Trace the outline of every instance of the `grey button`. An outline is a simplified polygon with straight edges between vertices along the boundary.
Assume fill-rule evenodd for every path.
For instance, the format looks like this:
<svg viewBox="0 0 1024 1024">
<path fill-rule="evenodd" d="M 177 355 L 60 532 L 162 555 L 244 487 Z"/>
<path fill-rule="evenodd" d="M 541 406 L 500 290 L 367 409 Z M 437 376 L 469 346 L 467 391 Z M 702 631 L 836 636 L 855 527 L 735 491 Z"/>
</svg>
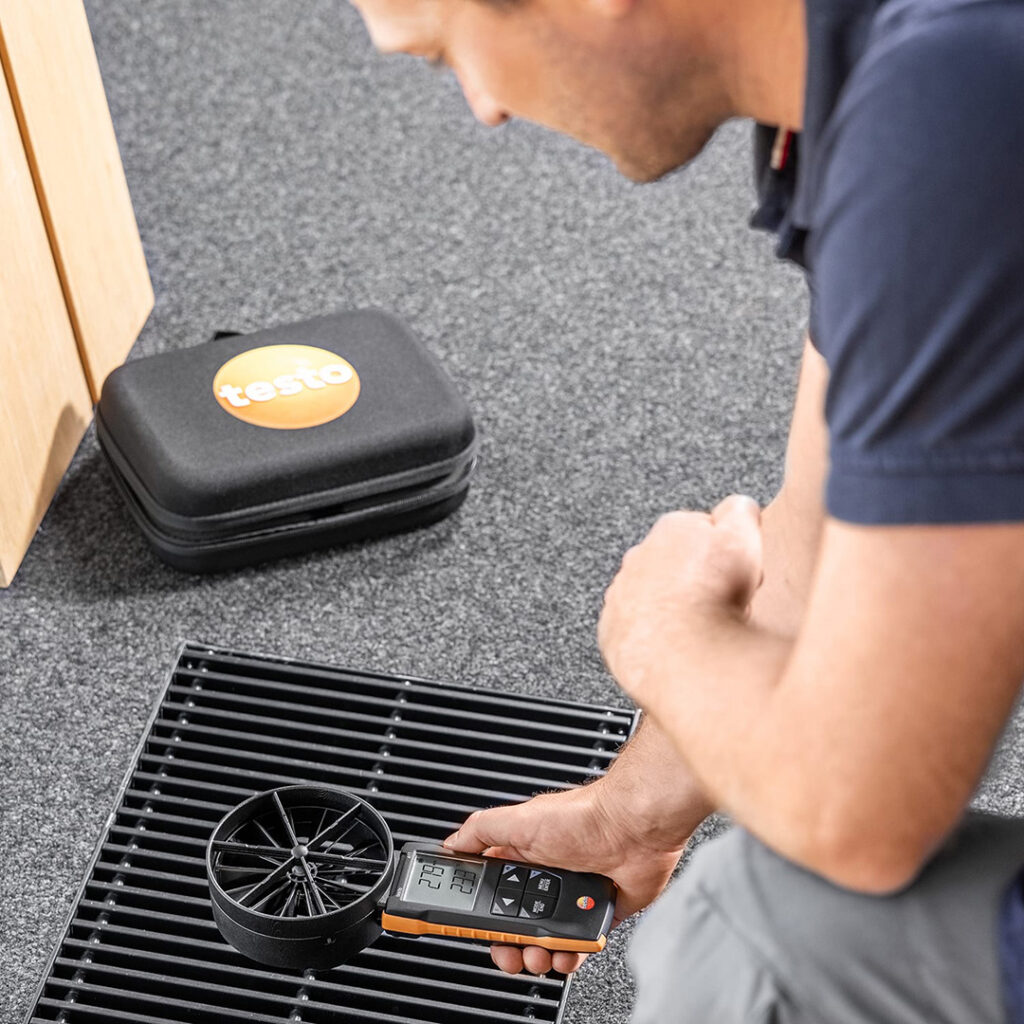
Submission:
<svg viewBox="0 0 1024 1024">
<path fill-rule="evenodd" d="M 518 916 L 520 911 L 522 895 L 517 888 L 507 889 L 498 888 L 492 906 L 492 914 L 507 916 Z"/>
<path fill-rule="evenodd" d="M 550 896 L 527 894 L 523 896 L 519 916 L 533 919 L 550 917 L 553 912 L 556 900 Z"/>
<path fill-rule="evenodd" d="M 531 869 L 526 886 L 526 894 L 548 895 L 557 900 L 560 888 L 560 881 L 559 877 L 550 872 L 537 869 Z"/>
<path fill-rule="evenodd" d="M 518 865 L 510 864 L 505 864 L 502 869 L 502 873 L 499 882 L 499 887 L 518 887 L 521 891 L 527 882 L 527 869 Z"/>
</svg>

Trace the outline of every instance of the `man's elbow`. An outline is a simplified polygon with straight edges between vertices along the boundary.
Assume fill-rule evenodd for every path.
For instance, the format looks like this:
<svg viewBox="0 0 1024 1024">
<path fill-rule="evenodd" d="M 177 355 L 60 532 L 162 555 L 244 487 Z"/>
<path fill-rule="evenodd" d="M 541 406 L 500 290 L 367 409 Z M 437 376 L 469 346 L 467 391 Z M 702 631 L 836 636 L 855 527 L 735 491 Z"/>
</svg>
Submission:
<svg viewBox="0 0 1024 1024">
<path fill-rule="evenodd" d="M 873 896 L 886 896 L 893 895 L 907 888 L 914 882 L 926 863 L 927 858 L 899 850 L 882 849 L 870 852 L 866 851 L 820 854 L 809 861 L 806 866 L 826 880 L 839 887 L 857 893 Z"/>
<path fill-rule="evenodd" d="M 875 896 L 893 895 L 909 887 L 921 873 L 945 835 L 946 829 L 901 826 L 877 820 L 863 825 L 833 828 L 819 834 L 805 849 L 804 866 L 836 886 L 858 893 Z"/>
</svg>

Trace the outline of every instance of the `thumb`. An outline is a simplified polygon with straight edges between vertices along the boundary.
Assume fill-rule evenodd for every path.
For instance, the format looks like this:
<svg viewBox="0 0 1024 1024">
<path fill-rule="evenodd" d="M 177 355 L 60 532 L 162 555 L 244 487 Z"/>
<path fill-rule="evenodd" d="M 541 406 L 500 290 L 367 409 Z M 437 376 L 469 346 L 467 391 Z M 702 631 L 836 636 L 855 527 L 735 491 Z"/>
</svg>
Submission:
<svg viewBox="0 0 1024 1024">
<path fill-rule="evenodd" d="M 735 494 L 728 497 L 718 504 L 711 512 L 711 518 L 716 528 L 727 531 L 737 544 L 743 571 L 738 581 L 736 599 L 745 606 L 751 599 L 763 580 L 763 540 L 761 524 L 761 511 L 757 502 L 748 496 Z"/>
<path fill-rule="evenodd" d="M 746 495 L 738 494 L 733 494 L 721 501 L 711 512 L 711 517 L 716 526 L 724 526 L 744 532 L 755 532 L 760 538 L 760 524 L 761 510 L 756 500 Z"/>
<path fill-rule="evenodd" d="M 472 813 L 458 830 L 443 841 L 443 845 L 453 850 L 474 853 L 482 853 L 487 848 L 513 846 L 513 823 L 511 819 L 516 808 L 512 806 L 493 808 Z"/>
</svg>

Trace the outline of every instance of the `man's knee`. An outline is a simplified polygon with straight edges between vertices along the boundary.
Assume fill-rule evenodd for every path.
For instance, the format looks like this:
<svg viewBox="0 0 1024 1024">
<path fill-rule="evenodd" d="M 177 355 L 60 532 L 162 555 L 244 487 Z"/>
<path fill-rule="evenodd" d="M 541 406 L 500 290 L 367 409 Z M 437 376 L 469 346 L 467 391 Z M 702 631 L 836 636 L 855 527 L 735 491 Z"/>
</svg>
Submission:
<svg viewBox="0 0 1024 1024">
<path fill-rule="evenodd" d="M 675 1020 L 774 1021 L 828 1020 L 840 1024 L 874 1021 L 1000 1021 L 997 974 L 993 963 L 994 903 L 1001 890 L 1000 878 L 1019 862 L 1015 845 L 1024 835 L 1024 828 L 971 818 L 949 852 L 939 856 L 916 885 L 893 897 L 873 897 L 845 891 L 783 859 L 740 828 L 698 849 L 690 866 L 651 912 L 637 936 L 638 1012 L 645 1007 L 645 987 L 664 993 L 668 979 L 679 1005 L 695 1010 L 676 1014 Z M 637 1016 L 637 1024 L 660 1018 Z"/>
</svg>

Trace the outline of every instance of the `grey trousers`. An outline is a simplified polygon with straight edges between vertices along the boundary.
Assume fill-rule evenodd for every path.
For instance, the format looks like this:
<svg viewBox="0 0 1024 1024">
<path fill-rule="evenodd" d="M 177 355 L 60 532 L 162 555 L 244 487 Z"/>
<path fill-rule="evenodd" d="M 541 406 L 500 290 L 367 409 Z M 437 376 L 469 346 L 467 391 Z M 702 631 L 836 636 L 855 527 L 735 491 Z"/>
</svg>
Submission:
<svg viewBox="0 0 1024 1024">
<path fill-rule="evenodd" d="M 639 925 L 628 956 L 639 991 L 632 1024 L 1004 1024 L 996 940 L 998 907 L 1005 888 L 1024 863 L 1024 821 L 971 814 L 913 885 L 894 896 L 870 897 L 843 890 L 781 858 L 739 827 L 702 846 L 679 878 L 656 903 Z"/>
</svg>

